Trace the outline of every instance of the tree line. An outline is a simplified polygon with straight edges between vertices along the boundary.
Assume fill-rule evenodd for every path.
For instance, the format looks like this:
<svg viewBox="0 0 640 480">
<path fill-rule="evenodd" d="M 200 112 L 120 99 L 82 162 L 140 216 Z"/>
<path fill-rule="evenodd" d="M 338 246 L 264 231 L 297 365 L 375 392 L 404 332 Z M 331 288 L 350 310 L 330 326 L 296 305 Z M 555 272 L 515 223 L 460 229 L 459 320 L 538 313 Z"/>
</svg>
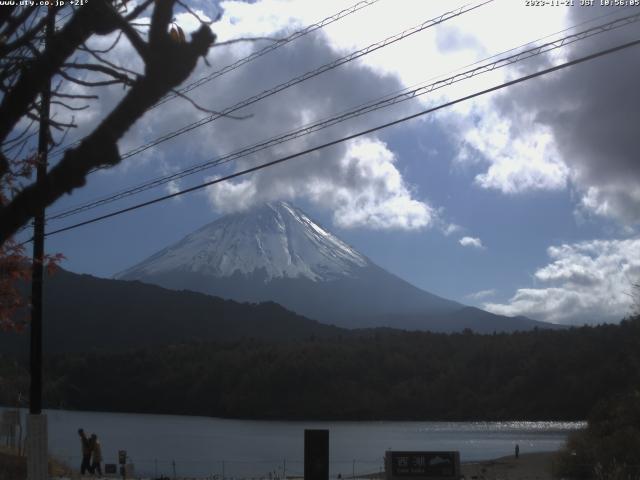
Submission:
<svg viewBox="0 0 640 480">
<path fill-rule="evenodd" d="M 48 407 L 89 410 L 197 415 L 240 418 L 291 419 L 547 420 L 585 419 L 599 401 L 625 392 L 640 381 L 640 318 L 633 318 L 616 325 L 575 328 L 559 331 L 541 330 L 508 334 L 478 335 L 468 331 L 460 334 L 442 334 L 375 329 L 348 336 L 278 343 L 249 339 L 220 343 L 188 343 L 146 348 L 117 353 L 79 353 L 53 356 L 46 361 L 44 402 Z M 13 405 L 17 389 L 25 387 L 28 370 L 14 360 L 0 359 L 0 402 Z"/>
</svg>

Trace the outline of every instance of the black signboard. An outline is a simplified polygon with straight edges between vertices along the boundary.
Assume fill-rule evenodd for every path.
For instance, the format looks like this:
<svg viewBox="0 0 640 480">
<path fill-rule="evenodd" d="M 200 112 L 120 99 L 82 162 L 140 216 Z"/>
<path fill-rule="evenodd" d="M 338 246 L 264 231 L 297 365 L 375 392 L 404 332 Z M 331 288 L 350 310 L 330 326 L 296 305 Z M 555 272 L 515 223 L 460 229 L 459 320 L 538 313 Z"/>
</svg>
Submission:
<svg viewBox="0 0 640 480">
<path fill-rule="evenodd" d="M 304 480 L 328 480 L 329 476 L 329 430 L 312 430 L 308 429 L 304 431 Z"/>
<path fill-rule="evenodd" d="M 406 452 L 391 451 L 387 453 L 387 468 L 390 473 L 392 478 L 404 478 L 408 477 L 413 478 L 455 478 L 459 476 L 459 453 L 450 451 L 446 452 Z"/>
</svg>

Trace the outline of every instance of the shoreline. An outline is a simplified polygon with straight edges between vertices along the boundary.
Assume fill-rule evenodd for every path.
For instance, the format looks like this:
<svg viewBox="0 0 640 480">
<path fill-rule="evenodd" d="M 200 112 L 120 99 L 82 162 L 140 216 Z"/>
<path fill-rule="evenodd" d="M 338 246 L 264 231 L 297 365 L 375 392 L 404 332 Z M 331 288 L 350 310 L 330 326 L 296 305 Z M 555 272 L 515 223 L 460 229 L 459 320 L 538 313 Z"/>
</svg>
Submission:
<svg viewBox="0 0 640 480">
<path fill-rule="evenodd" d="M 553 480 L 552 472 L 554 457 L 557 452 L 533 452 L 522 454 L 517 458 L 512 455 L 494 459 L 462 462 L 461 467 L 461 477 L 468 480 Z M 92 478 L 96 480 L 103 477 L 80 477 L 78 472 L 56 459 L 54 455 L 50 457 L 51 478 L 59 479 L 80 478 Z M 4 466 L 13 470 L 12 473 L 26 472 L 26 465 L 22 459 L 18 460 L 16 452 L 12 452 L 8 449 L 2 449 L 0 457 L 4 457 Z M 361 474 L 354 477 L 344 476 L 344 480 L 355 480 L 359 479 L 376 480 L 385 479 L 384 472 L 377 472 L 368 474 Z M 8 459 L 16 460 L 13 465 L 6 464 Z M 301 477 L 291 476 L 286 479 L 297 479 Z M 23 463 L 20 467 L 17 463 Z"/>
<path fill-rule="evenodd" d="M 371 422 L 376 423 L 413 423 L 420 422 L 427 423 L 450 424 L 464 423 L 471 424 L 522 424 L 520 425 L 549 423 L 558 424 L 570 424 L 579 427 L 586 426 L 587 420 L 581 419 L 557 417 L 545 418 L 540 419 L 516 418 L 511 417 L 486 419 L 476 418 L 441 418 L 437 419 L 404 417 L 388 417 L 374 418 L 352 417 L 312 417 L 246 416 L 213 416 L 194 413 L 172 413 L 162 412 L 156 413 L 148 411 L 142 412 L 114 410 L 89 410 L 77 408 L 44 407 L 43 414 L 60 412 L 65 413 L 108 414 L 131 416 L 179 417 L 192 418 L 200 418 L 208 420 L 237 421 L 249 421 L 265 423 L 363 423 Z M 28 406 L 9 406 L 0 404 L 0 412 L 4 410 L 19 410 L 26 415 L 29 411 Z"/>
<path fill-rule="evenodd" d="M 528 453 L 520 454 L 518 459 L 513 455 L 506 456 L 495 459 L 469 462 L 465 462 L 461 464 L 461 473 L 467 480 L 520 479 L 536 479 L 540 480 L 553 478 L 552 471 L 554 459 L 557 452 L 534 452 Z"/>
<path fill-rule="evenodd" d="M 466 480 L 550 480 L 554 478 L 552 472 L 554 457 L 557 452 L 534 452 L 522 454 L 517 458 L 513 455 L 490 459 L 461 462 L 461 476 Z M 345 476 L 343 480 L 356 480 L 360 479 L 375 480 L 385 479 L 384 473 L 377 472 L 369 474 L 357 475 L 355 477 Z M 291 479 L 299 479 L 302 477 L 291 477 Z"/>
</svg>

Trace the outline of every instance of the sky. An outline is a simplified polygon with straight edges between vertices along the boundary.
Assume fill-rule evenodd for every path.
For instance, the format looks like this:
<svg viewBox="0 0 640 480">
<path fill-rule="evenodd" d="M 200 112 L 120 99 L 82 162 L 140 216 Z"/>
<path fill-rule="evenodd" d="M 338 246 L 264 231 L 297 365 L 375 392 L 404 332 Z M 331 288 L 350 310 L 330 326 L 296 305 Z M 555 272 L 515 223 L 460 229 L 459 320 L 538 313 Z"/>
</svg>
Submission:
<svg viewBox="0 0 640 480">
<path fill-rule="evenodd" d="M 383 268 L 432 293 L 496 313 L 572 325 L 616 322 L 633 312 L 633 285 L 640 277 L 640 164 L 639 160 L 640 47 L 636 46 L 515 85 L 209 188 L 48 238 L 46 250 L 65 254 L 64 269 L 109 278 L 218 217 L 265 201 L 288 200 Z M 640 7 L 569 6 L 527 6 L 525 1 L 497 0 L 443 22 L 271 96 L 234 113 L 247 118 L 221 118 L 123 161 L 119 166 L 90 175 L 86 186 L 49 207 L 50 214 L 206 161 L 416 85 L 427 85 L 486 63 L 639 12 Z M 461 7 L 457 1 L 380 0 L 340 20 L 302 37 L 189 92 L 189 96 L 204 108 L 219 111 L 332 61 Z M 58 228 L 151 198 L 176 191 L 395 120 L 535 72 L 640 37 L 640 21 L 456 83 L 415 98 L 179 180 L 90 212 L 49 223 L 48 229 Z M 211 26 L 220 42 L 198 66 L 187 83 L 222 68 L 286 36 L 353 5 L 356 0 L 284 0 L 230 1 L 190 0 L 189 5 L 203 17 L 219 19 Z M 121 153 L 207 115 L 179 97 L 145 114 L 119 143 Z M 122 87 L 103 88 L 90 108 L 75 114 L 80 126 L 68 140 L 84 135 L 123 97 Z M 134 71 L 142 65 L 125 40 L 109 56 Z M 197 29 L 198 21 L 183 11 L 175 19 L 187 34 Z M 91 46 L 109 46 L 111 37 L 92 38 Z M 261 39 L 224 45 L 225 41 L 241 38 Z"/>
</svg>

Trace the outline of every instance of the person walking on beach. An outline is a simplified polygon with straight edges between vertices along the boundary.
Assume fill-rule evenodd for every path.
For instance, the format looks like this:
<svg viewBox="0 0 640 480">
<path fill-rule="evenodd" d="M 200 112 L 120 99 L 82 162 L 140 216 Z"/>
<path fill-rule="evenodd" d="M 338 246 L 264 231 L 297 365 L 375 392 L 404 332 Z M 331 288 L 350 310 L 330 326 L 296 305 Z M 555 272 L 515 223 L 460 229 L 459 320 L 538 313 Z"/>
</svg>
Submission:
<svg viewBox="0 0 640 480">
<path fill-rule="evenodd" d="M 82 460 L 80 470 L 83 476 L 87 471 L 91 471 L 90 465 L 91 455 L 91 446 L 89 440 L 86 436 L 84 431 L 81 427 L 78 431 L 81 440 L 81 444 Z"/>
<path fill-rule="evenodd" d="M 515 449 L 515 457 L 516 459 L 519 458 L 519 450 L 520 452 L 519 444 L 516 444 Z"/>
<path fill-rule="evenodd" d="M 92 457 L 91 462 L 90 472 L 93 474 L 97 472 L 98 475 L 102 476 L 101 464 L 102 460 L 101 444 L 98 440 L 97 436 L 95 433 L 91 435 L 90 441 L 90 448 Z"/>
</svg>

